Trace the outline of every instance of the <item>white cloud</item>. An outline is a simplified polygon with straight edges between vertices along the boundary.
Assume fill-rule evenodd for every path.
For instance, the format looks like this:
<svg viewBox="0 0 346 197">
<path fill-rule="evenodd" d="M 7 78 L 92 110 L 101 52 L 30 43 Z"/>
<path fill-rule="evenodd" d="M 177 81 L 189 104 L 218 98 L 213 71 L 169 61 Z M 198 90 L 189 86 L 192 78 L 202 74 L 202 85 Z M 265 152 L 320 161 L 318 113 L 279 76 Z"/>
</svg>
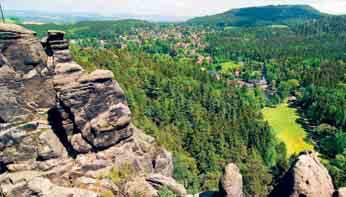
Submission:
<svg viewBox="0 0 346 197">
<path fill-rule="evenodd" d="M 132 13 L 130 14 L 155 14 L 177 16 L 192 16 L 212 14 L 219 13 L 234 8 L 275 4 L 309 4 L 325 12 L 336 14 L 346 14 L 346 0 L 300 0 L 302 1 L 294 0 L 0 0 L 4 3 L 4 7 L 10 9 L 30 9 L 56 11 L 82 11 L 97 12 L 103 14 Z"/>
<path fill-rule="evenodd" d="M 346 0 L 331 0 L 329 1 L 320 1 L 313 4 L 316 8 L 322 11 L 327 13 L 342 14 L 346 14 Z"/>
</svg>

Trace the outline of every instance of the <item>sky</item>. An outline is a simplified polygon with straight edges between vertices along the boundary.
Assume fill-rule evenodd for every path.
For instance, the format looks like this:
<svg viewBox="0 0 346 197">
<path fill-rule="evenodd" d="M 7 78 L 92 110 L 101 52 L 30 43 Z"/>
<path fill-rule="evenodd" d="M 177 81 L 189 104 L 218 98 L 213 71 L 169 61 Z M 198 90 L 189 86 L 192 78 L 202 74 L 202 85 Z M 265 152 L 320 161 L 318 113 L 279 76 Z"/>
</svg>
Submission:
<svg viewBox="0 0 346 197">
<path fill-rule="evenodd" d="M 39 10 L 59 12 L 91 12 L 106 15 L 128 14 L 145 15 L 178 16 L 201 16 L 214 14 L 223 12 L 233 8 L 237 8 L 255 6 L 285 4 L 308 4 L 320 10 L 320 11 L 332 14 L 346 14 L 346 0 L 267 0 L 0 0 L 2 2 L 5 9 L 26 10 Z"/>
</svg>

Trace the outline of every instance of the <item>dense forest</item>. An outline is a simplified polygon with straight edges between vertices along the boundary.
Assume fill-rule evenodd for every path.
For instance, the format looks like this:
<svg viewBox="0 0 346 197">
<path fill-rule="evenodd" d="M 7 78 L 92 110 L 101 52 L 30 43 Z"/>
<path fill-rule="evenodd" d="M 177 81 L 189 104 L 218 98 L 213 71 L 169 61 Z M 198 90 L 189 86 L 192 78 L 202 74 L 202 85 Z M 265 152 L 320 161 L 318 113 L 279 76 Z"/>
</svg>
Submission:
<svg viewBox="0 0 346 197">
<path fill-rule="evenodd" d="M 116 21 L 88 22 L 66 25 L 47 24 L 43 25 L 26 25 L 43 37 L 48 29 L 66 30 L 68 38 L 75 41 L 71 48 L 75 59 L 89 71 L 99 68 L 105 68 L 114 72 L 116 79 L 125 91 L 130 108 L 134 114 L 135 124 L 157 139 L 164 146 L 174 153 L 175 171 L 174 176 L 193 193 L 200 191 L 217 190 L 222 169 L 228 162 L 233 161 L 240 167 L 243 176 L 246 196 L 267 196 L 280 177 L 287 169 L 292 158 L 287 155 L 285 143 L 278 140 L 270 125 L 263 118 L 262 109 L 267 106 L 274 106 L 294 97 L 290 104 L 298 110 L 302 119 L 300 123 L 307 130 L 309 141 L 320 154 L 331 173 L 336 187 L 346 186 L 346 41 L 346 18 L 342 16 L 326 16 L 308 7 L 284 7 L 284 9 L 294 9 L 294 16 L 300 15 L 299 19 L 287 16 L 275 22 L 270 18 L 264 18 L 256 24 L 250 24 L 245 20 L 255 21 L 241 13 L 245 10 L 233 11 L 216 17 L 224 17 L 228 14 L 241 15 L 246 18 L 215 25 L 213 19 L 198 19 L 182 24 L 157 24 L 134 20 Z M 271 12 L 276 7 L 268 7 L 261 11 Z M 253 15 L 254 9 L 246 12 Z"/>
<path fill-rule="evenodd" d="M 259 96 L 256 91 L 230 86 L 224 81 L 216 80 L 206 72 L 202 71 L 191 62 L 182 60 L 177 62 L 169 56 L 160 54 L 150 55 L 141 52 L 135 53 L 122 50 L 102 50 L 94 49 L 86 50 L 75 48 L 74 53 L 77 60 L 88 69 L 99 67 L 107 68 L 113 71 L 117 79 L 126 91 L 127 98 L 130 106 L 135 115 L 136 124 L 155 137 L 166 147 L 175 153 L 175 178 L 183 183 L 192 191 L 196 192 L 201 190 L 215 190 L 218 186 L 218 180 L 223 166 L 230 161 L 235 161 L 241 168 L 247 186 L 246 190 L 249 195 L 259 194 L 264 196 L 268 193 L 272 179 L 270 168 L 275 166 L 279 163 L 285 163 L 285 157 L 282 145 L 276 141 L 270 130 L 269 126 L 261 119 L 260 106 L 257 101 Z"/>
<path fill-rule="evenodd" d="M 344 186 L 346 182 L 345 171 L 345 150 L 346 146 L 345 139 L 346 101 L 345 76 L 346 78 L 345 61 L 346 57 L 345 50 L 346 43 L 345 36 L 345 17 L 326 17 L 316 21 L 311 21 L 290 27 L 270 28 L 259 27 L 255 28 L 240 28 L 220 31 L 209 34 L 206 39 L 210 46 L 205 51 L 221 62 L 231 59 L 237 61 L 244 61 L 246 66 L 243 67 L 245 73 L 250 71 L 249 76 L 255 71 L 260 72 L 264 66 L 255 66 L 254 61 L 261 62 L 265 67 L 265 75 L 272 90 L 269 103 L 271 104 L 283 101 L 289 95 L 295 95 L 297 99 L 296 105 L 300 108 L 303 116 L 309 119 L 310 136 L 316 144 L 316 148 L 325 157 L 335 182 L 339 186 Z"/>
</svg>

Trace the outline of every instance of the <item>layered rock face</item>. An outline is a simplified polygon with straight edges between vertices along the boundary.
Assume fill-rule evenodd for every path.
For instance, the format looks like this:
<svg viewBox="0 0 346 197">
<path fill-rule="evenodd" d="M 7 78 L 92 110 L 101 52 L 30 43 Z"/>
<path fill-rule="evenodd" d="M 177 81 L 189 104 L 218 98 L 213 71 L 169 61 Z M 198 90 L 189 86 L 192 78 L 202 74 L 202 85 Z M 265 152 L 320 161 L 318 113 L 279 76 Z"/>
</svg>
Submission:
<svg viewBox="0 0 346 197">
<path fill-rule="evenodd" d="M 113 79 L 113 73 L 109 71 L 97 70 L 89 74 L 77 74 L 83 73 L 81 68 L 77 68 L 76 65 L 63 63 L 57 65 L 57 75 L 54 81 L 58 93 L 57 97 L 59 104 L 57 110 L 63 120 L 63 127 L 69 138 L 76 139 L 72 144 L 76 148 L 77 152 L 85 152 L 93 148 L 98 149 L 107 148 L 133 135 L 133 130 L 130 126 L 131 118 L 131 113 L 125 101 L 123 92 L 120 87 Z M 83 146 L 81 149 L 77 142 L 80 141 L 76 134 L 81 136 L 90 147 Z"/>
<path fill-rule="evenodd" d="M 54 68 L 46 66 L 47 56 L 40 43 L 35 37 L 34 32 L 25 29 L 19 26 L 7 24 L 2 24 L 0 27 L 0 46 L 1 50 L 0 57 L 0 124 L 0 163 L 0 169 L 5 167 L 6 165 L 28 160 L 34 160 L 42 158 L 53 158 L 61 156 L 64 154 L 63 148 L 60 144 L 58 139 L 48 124 L 47 115 L 44 111 L 55 106 L 56 100 L 56 94 L 53 85 L 53 80 Z"/>
<path fill-rule="evenodd" d="M 286 174 L 283 178 L 279 185 L 275 189 L 271 195 L 271 196 L 284 197 L 286 196 L 293 197 L 332 197 L 335 190 L 333 185 L 332 180 L 327 170 L 320 162 L 316 154 L 312 152 L 304 152 L 298 157 L 296 161 L 291 168 Z"/>
<path fill-rule="evenodd" d="M 123 140 L 133 136 L 133 129 L 131 125 L 131 113 L 126 103 L 123 91 L 117 82 L 113 80 L 114 77 L 112 72 L 104 70 L 97 70 L 89 74 L 84 72 L 81 66 L 65 57 L 70 55 L 65 51 L 63 57 L 55 48 L 53 58 L 57 63 L 55 67 L 54 87 L 57 92 L 57 100 L 58 104 L 52 113 L 54 113 L 55 120 L 60 120 L 56 126 L 66 134 L 67 140 L 73 147 L 77 153 L 85 153 L 89 152 L 93 149 L 97 150 L 107 148 L 118 143 Z M 56 52 L 59 55 L 55 56 Z"/>
<path fill-rule="evenodd" d="M 15 117 L 26 115 L 34 113 L 36 108 L 49 108 L 55 105 L 55 93 L 53 87 L 52 79 L 53 69 L 46 66 L 47 56 L 40 43 L 35 37 L 35 33 L 19 26 L 8 24 L 0 26 L 0 46 L 1 50 L 0 59 L 0 93 L 0 118 L 1 122 L 9 122 Z"/>
<path fill-rule="evenodd" d="M 114 196 L 134 196 L 137 191 L 147 191 L 145 196 L 157 196 L 160 188 L 167 187 L 183 196 L 187 194 L 184 187 L 171 178 L 173 171 L 172 155 L 156 144 L 154 139 L 146 135 L 131 123 L 131 112 L 127 105 L 123 91 L 114 79 L 113 73 L 105 70 L 97 70 L 91 73 L 86 73 L 81 66 L 72 61 L 63 32 L 48 31 L 48 37 L 42 40 L 42 44 L 36 39 L 34 33 L 19 26 L 0 24 L 0 31 L 1 62 L 0 71 L 0 174 L 0 185 L 3 192 L 11 196 L 97 196 L 105 192 Z M 124 166 L 128 169 L 124 180 L 116 181 L 112 172 L 122 173 Z"/>
</svg>

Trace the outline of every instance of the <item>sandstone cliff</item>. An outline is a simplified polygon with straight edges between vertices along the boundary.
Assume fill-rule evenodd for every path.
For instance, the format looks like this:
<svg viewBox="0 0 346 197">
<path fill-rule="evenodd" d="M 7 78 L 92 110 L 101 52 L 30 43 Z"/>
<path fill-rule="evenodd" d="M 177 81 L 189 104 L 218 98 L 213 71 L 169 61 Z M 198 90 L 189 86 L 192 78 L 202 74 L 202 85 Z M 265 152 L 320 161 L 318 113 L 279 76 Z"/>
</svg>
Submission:
<svg viewBox="0 0 346 197">
<path fill-rule="evenodd" d="M 35 38 L 35 33 L 16 25 L 0 24 L 0 31 L 0 174 L 0 183 L 2 192 L 10 196 L 45 196 L 49 197 L 80 196 L 98 196 L 102 193 L 115 196 L 133 196 L 137 194 L 144 196 L 157 196 L 160 187 L 167 187 L 182 196 L 186 195 L 186 189 L 172 178 L 173 168 L 172 155 L 156 144 L 154 139 L 146 135 L 131 123 L 131 112 L 127 105 L 123 91 L 115 80 L 112 72 L 104 70 L 97 70 L 91 73 L 86 73 L 83 68 L 72 60 L 68 48 L 68 41 L 64 39 L 64 33 L 56 31 L 48 32 L 48 36 L 40 42 Z"/>
</svg>

